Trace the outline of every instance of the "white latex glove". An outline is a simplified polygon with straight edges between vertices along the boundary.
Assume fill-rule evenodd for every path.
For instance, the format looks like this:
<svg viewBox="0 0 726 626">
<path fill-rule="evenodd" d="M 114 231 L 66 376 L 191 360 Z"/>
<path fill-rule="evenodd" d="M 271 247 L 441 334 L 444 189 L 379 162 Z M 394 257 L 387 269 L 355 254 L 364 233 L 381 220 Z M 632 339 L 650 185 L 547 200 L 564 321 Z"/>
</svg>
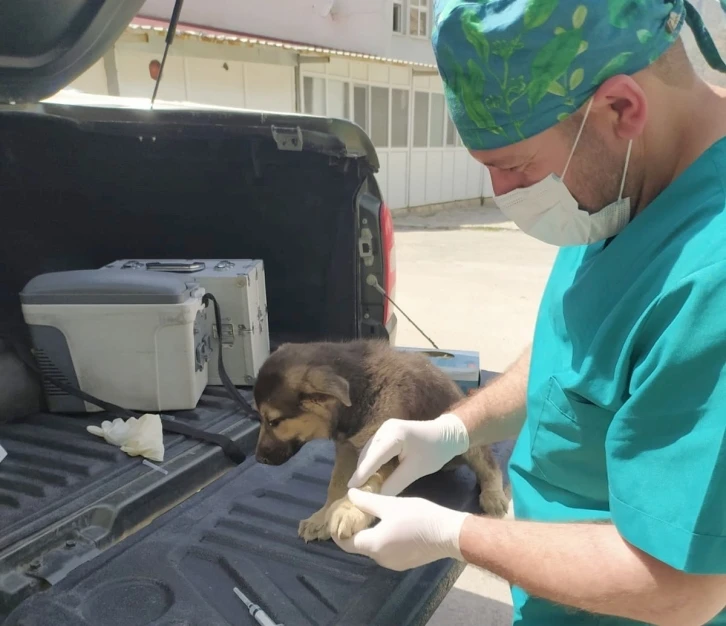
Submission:
<svg viewBox="0 0 726 626">
<path fill-rule="evenodd" d="M 161 462 L 164 458 L 163 430 L 160 416 L 155 414 L 144 414 L 138 419 L 133 417 L 126 420 L 117 417 L 113 422 L 107 421 L 102 422 L 101 427 L 93 426 L 88 426 L 87 431 L 92 434 L 104 438 L 108 443 L 120 447 L 122 451 L 131 456 L 142 456 L 153 461 Z"/>
<path fill-rule="evenodd" d="M 361 510 L 381 520 L 375 527 L 363 530 L 346 540 L 333 539 L 344 551 L 368 556 L 382 566 L 392 570 L 401 571 L 418 567 L 445 558 L 451 558 L 463 561 L 459 545 L 459 539 L 463 522 L 470 514 L 447 509 L 420 498 L 394 497 L 375 494 L 352 489 L 348 494 L 349 500 Z"/>
<path fill-rule="evenodd" d="M 0 445 L 0 462 L 2 462 L 7 455 L 7 453 L 5 449 Z"/>
<path fill-rule="evenodd" d="M 452 414 L 446 414 L 436 419 L 428 421 L 411 421 L 392 419 L 386 421 L 364 447 L 359 457 L 357 469 L 347 485 L 351 488 L 360 488 L 382 466 L 393 458 L 398 457 L 400 464 L 382 486 L 381 493 L 385 495 L 396 495 L 421 477 L 437 472 L 455 457 L 467 451 L 470 444 L 467 429 L 459 418 Z"/>
</svg>

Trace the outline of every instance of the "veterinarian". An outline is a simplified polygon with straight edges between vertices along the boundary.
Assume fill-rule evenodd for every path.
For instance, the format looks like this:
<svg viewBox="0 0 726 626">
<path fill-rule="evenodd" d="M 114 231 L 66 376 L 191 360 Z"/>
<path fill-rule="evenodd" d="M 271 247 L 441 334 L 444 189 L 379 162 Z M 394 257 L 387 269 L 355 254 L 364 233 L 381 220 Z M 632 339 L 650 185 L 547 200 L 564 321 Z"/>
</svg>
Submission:
<svg viewBox="0 0 726 626">
<path fill-rule="evenodd" d="M 384 463 L 397 455 L 402 462 L 379 496 L 351 489 L 353 503 L 382 520 L 376 527 L 361 532 L 340 547 L 369 556 L 385 567 L 401 571 L 449 556 L 490 570 L 512 584 L 515 625 L 626 624 L 633 620 L 662 625 L 726 624 L 726 318 L 726 93 L 699 80 L 678 36 L 687 19 L 710 66 L 726 71 L 696 12 L 681 0 L 477 0 L 440 0 L 436 9 L 433 42 L 453 119 L 468 150 L 490 171 L 498 205 L 524 232 L 561 248 L 543 297 L 532 348 L 494 383 L 434 422 L 387 422 L 367 445 L 350 486 L 359 486 Z M 509 467 L 516 520 L 495 520 L 445 509 L 426 501 L 393 497 L 418 478 L 434 472 L 472 445 L 499 441 L 518 436 Z"/>
</svg>

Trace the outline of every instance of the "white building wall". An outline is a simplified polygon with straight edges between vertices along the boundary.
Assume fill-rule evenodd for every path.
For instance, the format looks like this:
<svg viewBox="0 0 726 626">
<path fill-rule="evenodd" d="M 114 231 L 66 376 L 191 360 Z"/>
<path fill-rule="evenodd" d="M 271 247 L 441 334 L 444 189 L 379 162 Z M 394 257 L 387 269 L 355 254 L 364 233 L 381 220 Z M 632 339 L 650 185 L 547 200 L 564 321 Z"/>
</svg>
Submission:
<svg viewBox="0 0 726 626">
<path fill-rule="evenodd" d="M 107 87 L 107 78 L 103 58 L 80 76 L 67 87 L 70 89 L 74 89 L 82 92 L 106 95 L 108 90 Z"/>
<path fill-rule="evenodd" d="M 306 64 L 301 67 L 303 113 L 344 117 L 354 121 L 364 129 L 371 138 L 378 154 L 381 167 L 376 179 L 390 207 L 396 209 L 491 196 L 489 177 L 485 169 L 472 158 L 463 146 L 447 114 L 441 81 L 438 76 L 415 76 L 413 68 L 373 63 L 358 62 L 332 58 L 330 64 Z"/>
<path fill-rule="evenodd" d="M 382 163 L 378 179 L 391 206 L 395 208 L 475 198 L 493 195 L 489 175 L 464 150 L 445 122 L 442 146 L 440 120 L 441 85 L 437 77 L 412 76 L 411 68 L 349 62 L 333 58 L 329 65 L 302 66 L 301 103 L 309 113 L 351 118 L 360 123 L 373 138 Z M 248 34 L 426 64 L 436 64 L 430 42 L 433 0 L 271 0 L 267 1 L 185 0 L 180 22 L 235 33 Z M 265 66 L 244 61 L 222 70 L 216 61 L 197 59 L 176 59 L 162 86 L 161 97 L 282 111 L 295 109 L 294 69 L 272 62 Z M 726 55 L 726 19 L 717 0 L 691 0 L 710 29 L 722 53 Z M 122 95 L 145 95 L 149 88 L 148 77 L 136 76 L 138 70 L 129 67 L 130 59 L 123 59 L 119 70 Z M 409 122 L 407 147 L 396 144 L 399 129 L 394 120 L 394 89 L 408 91 Z M 726 76 L 708 68 L 696 46 L 689 28 L 684 28 L 683 40 L 700 75 L 717 84 L 726 85 Z M 168 21 L 175 0 L 147 0 L 140 15 Z M 99 90 L 104 80 L 104 66 L 98 64 L 72 86 L 86 90 Z M 381 89 L 388 90 L 388 128 L 378 128 L 371 116 L 375 98 L 383 97 Z M 356 92 L 367 104 L 369 110 L 355 113 Z M 304 95 L 304 77 L 318 77 L 310 86 L 310 94 Z M 417 115 L 414 103 L 418 96 L 421 110 Z M 170 73 L 178 84 L 172 87 Z"/>
<path fill-rule="evenodd" d="M 245 63 L 245 82 L 246 108 L 256 109 L 279 112 L 290 112 L 295 110 L 295 85 L 294 68 L 260 63 Z"/>
<path fill-rule="evenodd" d="M 283 112 L 295 111 L 295 54 L 276 50 L 259 50 L 255 48 L 177 38 L 168 56 L 158 95 L 161 100 L 185 101 L 231 107 Z M 162 59 L 164 38 L 157 33 L 137 33 L 125 34 L 115 46 L 115 62 L 118 80 L 119 96 L 151 98 L 155 83 L 149 72 L 150 61 Z"/>
<path fill-rule="evenodd" d="M 435 60 L 428 37 L 431 27 L 431 6 L 434 0 L 401 0 L 399 10 L 402 16 L 403 34 L 393 33 L 394 0 L 185 0 L 180 18 L 181 23 L 238 33 L 249 34 L 415 62 L 433 64 Z M 139 15 L 146 17 L 169 21 L 175 0 L 147 0 Z M 426 35 L 410 34 L 412 14 L 415 22 L 426 29 Z"/>
<path fill-rule="evenodd" d="M 192 57 L 183 57 L 184 77 L 186 85 L 186 96 L 189 101 L 200 102 L 222 106 L 236 107 L 245 106 L 245 72 L 244 63 L 237 61 Z M 147 83 L 149 82 L 147 73 Z"/>
<path fill-rule="evenodd" d="M 149 74 L 149 62 L 159 58 L 155 52 L 131 50 L 116 46 L 116 63 L 120 96 L 125 97 L 133 97 L 150 98 L 154 88 L 154 83 Z M 184 58 L 176 55 L 169 55 L 164 68 L 164 78 L 159 86 L 158 98 L 163 100 L 178 101 L 187 101 L 187 95 L 184 62 Z"/>
</svg>

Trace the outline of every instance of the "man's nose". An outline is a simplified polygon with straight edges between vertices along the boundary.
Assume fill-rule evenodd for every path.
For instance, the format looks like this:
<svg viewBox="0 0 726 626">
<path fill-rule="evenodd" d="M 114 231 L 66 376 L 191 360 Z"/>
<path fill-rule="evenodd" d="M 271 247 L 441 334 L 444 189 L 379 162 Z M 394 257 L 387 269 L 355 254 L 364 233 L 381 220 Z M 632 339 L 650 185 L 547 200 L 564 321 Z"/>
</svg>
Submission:
<svg viewBox="0 0 726 626">
<path fill-rule="evenodd" d="M 493 167 L 488 168 L 491 178 L 493 191 L 495 196 L 503 195 L 512 191 L 526 186 L 523 175 L 519 172 L 507 170 L 503 170 Z"/>
</svg>

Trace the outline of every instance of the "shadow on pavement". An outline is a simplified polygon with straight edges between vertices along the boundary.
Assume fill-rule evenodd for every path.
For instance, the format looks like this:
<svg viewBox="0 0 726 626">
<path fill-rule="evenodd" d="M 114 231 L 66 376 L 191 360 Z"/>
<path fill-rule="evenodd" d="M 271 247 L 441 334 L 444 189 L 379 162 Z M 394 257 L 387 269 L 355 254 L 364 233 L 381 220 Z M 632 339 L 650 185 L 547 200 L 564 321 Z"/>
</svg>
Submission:
<svg viewBox="0 0 726 626">
<path fill-rule="evenodd" d="M 510 626 L 512 622 L 512 606 L 501 601 L 476 594 L 462 589 L 454 588 L 449 592 L 444 603 L 426 626 Z"/>
<path fill-rule="evenodd" d="M 404 231 L 441 231 L 466 229 L 471 230 L 516 230 L 514 224 L 510 221 L 494 206 L 489 201 L 482 206 L 477 206 L 462 208 L 443 209 L 436 213 L 429 215 L 414 214 L 394 217 L 395 230 Z"/>
</svg>

